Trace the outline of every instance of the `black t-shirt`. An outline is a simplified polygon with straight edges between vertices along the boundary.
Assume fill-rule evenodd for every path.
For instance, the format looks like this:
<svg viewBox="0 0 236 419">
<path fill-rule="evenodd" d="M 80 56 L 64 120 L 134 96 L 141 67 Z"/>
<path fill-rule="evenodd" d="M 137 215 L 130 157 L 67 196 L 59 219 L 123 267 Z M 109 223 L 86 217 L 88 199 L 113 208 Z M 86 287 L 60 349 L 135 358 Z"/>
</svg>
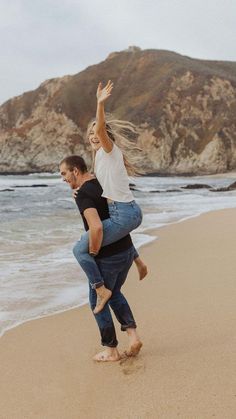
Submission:
<svg viewBox="0 0 236 419">
<path fill-rule="evenodd" d="M 87 222 L 83 214 L 86 209 L 91 208 L 95 208 L 97 211 L 99 216 L 102 221 L 109 218 L 109 211 L 108 207 L 107 200 L 101 196 L 103 191 L 102 188 L 97 179 L 92 179 L 84 183 L 78 191 L 76 199 L 76 203 L 81 214 L 86 232 L 89 228 Z M 128 235 L 123 238 L 115 242 L 101 248 L 97 257 L 107 257 L 126 250 L 132 246 L 132 241 L 130 235 Z"/>
</svg>

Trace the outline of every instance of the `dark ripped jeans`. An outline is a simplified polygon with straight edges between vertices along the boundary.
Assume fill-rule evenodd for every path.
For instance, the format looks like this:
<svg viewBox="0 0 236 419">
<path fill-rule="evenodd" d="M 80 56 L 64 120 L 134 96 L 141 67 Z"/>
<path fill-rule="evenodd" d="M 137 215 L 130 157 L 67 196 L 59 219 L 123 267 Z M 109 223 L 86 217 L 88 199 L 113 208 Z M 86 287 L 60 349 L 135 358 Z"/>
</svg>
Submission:
<svg viewBox="0 0 236 419">
<path fill-rule="evenodd" d="M 99 259 L 97 257 L 96 262 L 103 277 L 105 286 L 112 291 L 112 296 L 102 311 L 94 315 L 100 331 L 102 346 L 115 347 L 118 345 L 115 329 L 110 310 L 111 307 L 117 319 L 121 326 L 121 330 L 124 331 L 128 328 L 136 328 L 136 324 L 132 312 L 126 299 L 120 290 L 126 279 L 129 270 L 134 260 L 135 250 L 133 246 L 125 251 L 112 256 Z M 92 310 L 95 308 L 97 295 L 95 290 L 89 285 L 89 295 L 90 305 Z"/>
</svg>

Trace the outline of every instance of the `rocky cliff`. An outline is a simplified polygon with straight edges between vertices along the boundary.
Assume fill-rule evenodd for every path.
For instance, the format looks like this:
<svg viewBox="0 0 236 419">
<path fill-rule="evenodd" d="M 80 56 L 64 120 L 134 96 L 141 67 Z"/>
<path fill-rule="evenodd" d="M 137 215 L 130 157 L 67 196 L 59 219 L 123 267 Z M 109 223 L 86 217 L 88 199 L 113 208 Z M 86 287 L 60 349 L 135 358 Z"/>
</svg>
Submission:
<svg viewBox="0 0 236 419">
<path fill-rule="evenodd" d="M 85 136 L 88 121 L 95 115 L 96 105 L 95 92 L 98 81 L 112 79 L 115 87 L 107 105 L 107 110 L 119 118 L 130 120 L 138 126 L 137 144 L 143 148 L 142 166 L 146 173 L 177 174 L 205 174 L 225 172 L 236 169 L 236 63 L 232 62 L 207 61 L 192 59 L 172 52 L 157 50 L 141 50 L 135 46 L 127 50 L 110 54 L 106 60 L 75 75 L 45 81 L 35 90 L 9 100 L 0 107 L 0 173 L 57 171 L 59 161 L 68 154 L 79 154 L 90 160 L 90 152 Z"/>
</svg>

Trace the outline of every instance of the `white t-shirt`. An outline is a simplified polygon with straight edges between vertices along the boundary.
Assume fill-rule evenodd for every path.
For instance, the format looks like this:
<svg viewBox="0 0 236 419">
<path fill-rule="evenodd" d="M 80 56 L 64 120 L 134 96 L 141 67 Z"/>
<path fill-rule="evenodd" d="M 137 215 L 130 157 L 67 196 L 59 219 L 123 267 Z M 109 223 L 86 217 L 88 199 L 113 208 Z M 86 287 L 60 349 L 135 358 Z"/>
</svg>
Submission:
<svg viewBox="0 0 236 419">
<path fill-rule="evenodd" d="M 126 169 L 124 163 L 123 156 L 121 150 L 113 143 L 113 148 L 110 153 L 105 152 L 102 146 L 96 153 L 95 160 L 95 164 L 94 168 L 95 174 L 103 190 L 102 196 L 109 199 L 120 202 L 129 202 L 134 200 L 133 194 L 130 190 L 129 185 L 129 180 Z"/>
</svg>

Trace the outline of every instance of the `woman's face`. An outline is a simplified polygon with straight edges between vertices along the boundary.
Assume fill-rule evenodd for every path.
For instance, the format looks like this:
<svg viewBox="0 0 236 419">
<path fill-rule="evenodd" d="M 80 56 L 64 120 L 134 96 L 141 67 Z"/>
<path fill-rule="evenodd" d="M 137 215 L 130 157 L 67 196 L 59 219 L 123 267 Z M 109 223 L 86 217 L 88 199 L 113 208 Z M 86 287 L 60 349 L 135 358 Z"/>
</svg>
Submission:
<svg viewBox="0 0 236 419">
<path fill-rule="evenodd" d="M 96 123 L 92 126 L 92 127 L 89 133 L 88 138 L 88 139 L 93 150 L 97 151 L 101 146 L 101 145 L 100 141 L 98 137 L 95 133 Z"/>
</svg>

